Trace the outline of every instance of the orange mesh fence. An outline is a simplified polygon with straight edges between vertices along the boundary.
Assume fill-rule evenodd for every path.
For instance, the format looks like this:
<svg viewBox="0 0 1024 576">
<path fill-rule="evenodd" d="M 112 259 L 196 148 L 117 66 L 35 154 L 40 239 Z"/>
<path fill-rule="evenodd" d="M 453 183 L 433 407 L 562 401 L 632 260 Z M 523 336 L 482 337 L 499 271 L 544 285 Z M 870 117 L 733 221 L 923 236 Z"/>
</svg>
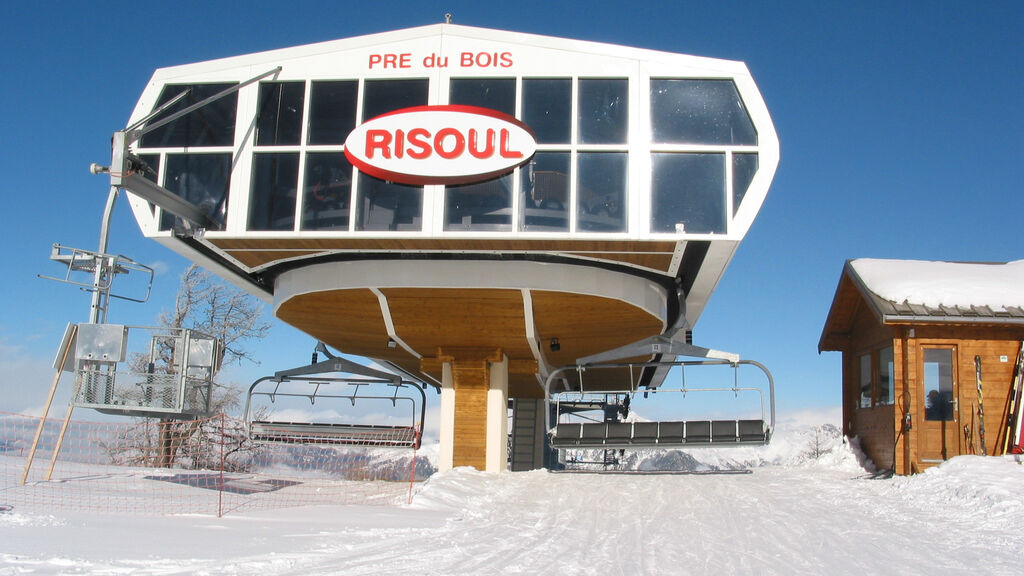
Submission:
<svg viewBox="0 0 1024 576">
<path fill-rule="evenodd" d="M 251 440 L 245 422 L 221 416 L 202 420 L 163 422 L 144 418 L 130 422 L 88 422 L 71 420 L 50 474 L 49 470 L 63 421 L 46 419 L 31 467 L 22 485 L 31 446 L 41 421 L 37 418 L 0 412 L 0 505 L 47 510 L 74 510 L 165 515 L 194 513 L 223 515 L 236 511 L 320 504 L 401 504 L 409 499 L 413 483 L 431 473 L 427 461 L 417 460 L 414 448 L 387 448 L 390 431 L 381 431 L 381 441 L 363 437 L 359 443 L 369 446 L 309 444 L 310 437 L 299 443 L 258 442 Z"/>
</svg>

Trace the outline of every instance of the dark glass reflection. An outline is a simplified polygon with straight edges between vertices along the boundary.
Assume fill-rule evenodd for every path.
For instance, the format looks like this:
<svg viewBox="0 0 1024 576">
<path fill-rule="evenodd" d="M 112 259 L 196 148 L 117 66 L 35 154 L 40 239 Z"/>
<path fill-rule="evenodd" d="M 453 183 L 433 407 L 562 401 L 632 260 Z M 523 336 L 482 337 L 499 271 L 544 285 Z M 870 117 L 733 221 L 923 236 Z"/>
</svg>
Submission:
<svg viewBox="0 0 1024 576">
<path fill-rule="evenodd" d="M 569 144 L 571 135 L 571 78 L 552 78 L 550 79 L 524 79 L 522 87 L 522 120 L 534 133 L 537 142 L 541 144 Z"/>
<path fill-rule="evenodd" d="M 512 173 L 501 177 L 483 182 L 463 185 L 446 187 L 446 211 L 445 230 L 506 230 L 511 229 Z"/>
<path fill-rule="evenodd" d="M 726 232 L 725 154 L 678 154 L 665 153 L 652 155 L 652 232 L 701 234 Z"/>
<path fill-rule="evenodd" d="M 415 106 L 426 105 L 428 101 L 428 79 L 403 79 L 401 80 L 367 80 L 364 84 L 363 107 L 362 121 L 365 122 L 377 116 L 399 109 Z"/>
<path fill-rule="evenodd" d="M 568 231 L 569 227 L 570 163 L 570 154 L 561 152 L 537 152 L 534 157 L 521 171 L 521 202 L 523 214 L 521 229 L 531 231 Z"/>
<path fill-rule="evenodd" d="M 733 145 L 757 145 L 757 134 L 733 81 L 727 80 L 651 79 L 651 107 L 652 141 L 656 143 L 679 143 Z"/>
<path fill-rule="evenodd" d="M 360 174 L 358 182 L 359 203 L 358 210 L 357 230 L 391 231 L 414 230 L 422 230 L 422 208 L 423 188 L 386 182 L 365 174 Z"/>
<path fill-rule="evenodd" d="M 208 146 L 233 146 L 237 104 L 237 91 L 212 102 L 146 134 L 141 138 L 140 147 L 185 147 Z M 187 95 L 152 120 L 150 124 L 175 113 L 233 86 L 231 83 L 219 84 L 171 85 L 165 86 L 156 104 L 155 109 L 187 90 Z"/>
<path fill-rule="evenodd" d="M 356 230 L 422 230 L 422 219 L 423 187 L 408 186 L 388 182 L 360 173 L 357 186 L 358 196 Z M 362 121 L 399 109 L 428 104 L 428 79 L 406 79 L 402 80 L 367 80 L 364 84 Z"/>
<path fill-rule="evenodd" d="M 514 117 L 515 111 L 516 95 L 514 78 L 483 79 L 474 78 L 470 79 L 451 79 L 449 100 L 450 104 L 476 106 L 498 111 Z"/>
<path fill-rule="evenodd" d="M 223 229 L 226 220 L 227 208 L 227 194 L 230 182 L 231 162 L 231 154 L 170 154 L 166 158 L 165 188 L 197 206 L 204 213 L 217 223 L 217 229 Z M 161 226 L 165 230 L 180 224 L 180 220 L 165 211 Z"/>
<path fill-rule="evenodd" d="M 595 152 L 597 153 L 579 153 L 577 160 L 578 195 L 577 210 L 577 230 L 610 231 L 626 231 L 626 223 L 627 155 L 623 153 Z"/>
<path fill-rule="evenodd" d="M 931 421 L 951 421 L 955 419 L 954 404 L 953 349 L 933 349 L 925 348 L 924 353 L 924 397 L 925 419 Z"/>
<path fill-rule="evenodd" d="M 352 175 L 353 169 L 343 153 L 307 153 L 303 191 L 303 209 L 302 228 L 310 230 L 348 229 L 349 219 Z"/>
<path fill-rule="evenodd" d="M 313 81 L 311 87 L 310 113 L 308 143 L 312 145 L 342 145 L 356 124 L 358 81 L 349 81 Z"/>
<path fill-rule="evenodd" d="M 733 215 L 736 214 L 755 175 L 759 166 L 758 154 L 733 154 Z"/>
<path fill-rule="evenodd" d="M 252 191 L 250 196 L 248 230 L 293 230 L 294 226 L 299 157 L 298 153 L 262 153 L 253 155 Z"/>
<path fill-rule="evenodd" d="M 257 122 L 256 145 L 297 145 L 301 143 L 302 118 L 305 93 L 305 82 L 273 82 L 260 84 Z"/>
<path fill-rule="evenodd" d="M 142 176 L 154 183 L 159 184 L 160 154 L 139 154 L 138 157 L 142 162 L 141 172 Z M 156 205 L 150 201 L 149 206 L 150 211 L 155 215 Z"/>
<path fill-rule="evenodd" d="M 578 102 L 578 131 L 580 144 L 626 144 L 628 125 L 628 79 L 580 79 L 578 86 L 579 95 Z"/>
</svg>

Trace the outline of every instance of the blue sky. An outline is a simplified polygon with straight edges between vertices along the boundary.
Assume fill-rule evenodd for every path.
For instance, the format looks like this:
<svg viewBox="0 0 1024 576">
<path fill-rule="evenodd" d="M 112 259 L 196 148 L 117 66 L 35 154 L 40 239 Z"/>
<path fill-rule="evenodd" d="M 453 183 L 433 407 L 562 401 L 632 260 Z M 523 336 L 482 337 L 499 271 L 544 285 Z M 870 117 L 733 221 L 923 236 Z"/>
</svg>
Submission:
<svg viewBox="0 0 1024 576">
<path fill-rule="evenodd" d="M 21 410 L 43 404 L 52 375 L 49 366 L 66 322 L 88 320 L 88 294 L 35 276 L 61 272 L 48 258 L 51 243 L 95 249 L 107 188 L 106 179 L 87 172 L 91 162 L 108 163 L 110 133 L 123 126 L 155 68 L 440 22 L 449 11 L 454 23 L 621 44 L 746 62 L 766 100 L 781 141 L 781 164 L 766 202 L 695 330 L 695 343 L 735 352 L 768 365 L 776 377 L 780 412 L 825 408 L 840 404 L 840 354 L 817 354 L 817 342 L 845 259 L 861 257 L 985 261 L 1024 259 L 1024 213 L 1019 207 L 1024 168 L 1017 146 L 1024 130 L 1024 34 L 1024 2 L 878 2 L 461 2 L 222 2 L 207 0 L 146 5 L 135 2 L 42 2 L 7 5 L 0 45 L 6 79 L 0 87 L 4 137 L 0 142 L 0 194 L 6 214 L 3 236 L 8 246 L 0 290 L 0 410 Z M 141 236 L 123 199 L 115 214 L 110 249 L 157 268 L 153 298 L 146 304 L 114 302 L 109 321 L 150 325 L 171 304 L 185 260 Z M 270 337 L 254 347 L 264 364 L 234 368 L 229 375 L 242 384 L 268 372 L 308 361 L 312 339 L 276 321 Z"/>
</svg>

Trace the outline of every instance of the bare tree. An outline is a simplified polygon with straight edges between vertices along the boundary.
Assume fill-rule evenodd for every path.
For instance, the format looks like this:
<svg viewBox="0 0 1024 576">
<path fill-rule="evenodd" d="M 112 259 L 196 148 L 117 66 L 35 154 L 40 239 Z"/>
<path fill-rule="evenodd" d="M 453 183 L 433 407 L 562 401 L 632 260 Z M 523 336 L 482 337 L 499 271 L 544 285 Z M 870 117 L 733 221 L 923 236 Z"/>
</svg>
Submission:
<svg viewBox="0 0 1024 576">
<path fill-rule="evenodd" d="M 192 329 L 216 338 L 220 343 L 220 353 L 216 363 L 218 370 L 227 365 L 246 361 L 258 364 L 252 352 L 244 347 L 248 342 L 265 338 L 271 325 L 261 320 L 262 304 L 250 295 L 217 279 L 193 263 L 182 275 L 173 310 L 161 312 L 158 322 L 162 327 L 176 329 Z M 227 456 L 250 451 L 252 447 L 238 421 L 214 418 L 209 420 L 181 421 L 162 419 L 158 424 L 159 435 L 154 463 L 160 467 L 171 467 L 180 456 L 193 468 L 210 467 L 215 456 L 219 459 L 221 443 Z M 241 391 L 235 386 L 221 382 L 215 372 L 210 402 L 211 412 L 214 416 L 226 414 L 237 409 L 241 401 Z M 173 342 L 167 341 L 159 346 L 160 364 L 166 367 L 175 367 Z M 129 451 L 139 451 L 138 441 L 130 441 Z"/>
</svg>

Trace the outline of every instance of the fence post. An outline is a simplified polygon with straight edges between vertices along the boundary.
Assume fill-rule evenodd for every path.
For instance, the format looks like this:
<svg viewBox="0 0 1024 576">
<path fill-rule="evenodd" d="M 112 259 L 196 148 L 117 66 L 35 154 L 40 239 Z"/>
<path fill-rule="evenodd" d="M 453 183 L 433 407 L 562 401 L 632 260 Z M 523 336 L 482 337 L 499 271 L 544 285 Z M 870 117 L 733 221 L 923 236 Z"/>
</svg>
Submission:
<svg viewBox="0 0 1024 576">
<path fill-rule="evenodd" d="M 220 432 L 219 436 L 220 452 L 220 466 L 218 492 L 218 518 L 222 517 L 223 511 L 224 472 L 225 462 L 224 446 L 226 430 L 225 429 L 225 414 L 221 411 L 220 418 Z"/>
</svg>

